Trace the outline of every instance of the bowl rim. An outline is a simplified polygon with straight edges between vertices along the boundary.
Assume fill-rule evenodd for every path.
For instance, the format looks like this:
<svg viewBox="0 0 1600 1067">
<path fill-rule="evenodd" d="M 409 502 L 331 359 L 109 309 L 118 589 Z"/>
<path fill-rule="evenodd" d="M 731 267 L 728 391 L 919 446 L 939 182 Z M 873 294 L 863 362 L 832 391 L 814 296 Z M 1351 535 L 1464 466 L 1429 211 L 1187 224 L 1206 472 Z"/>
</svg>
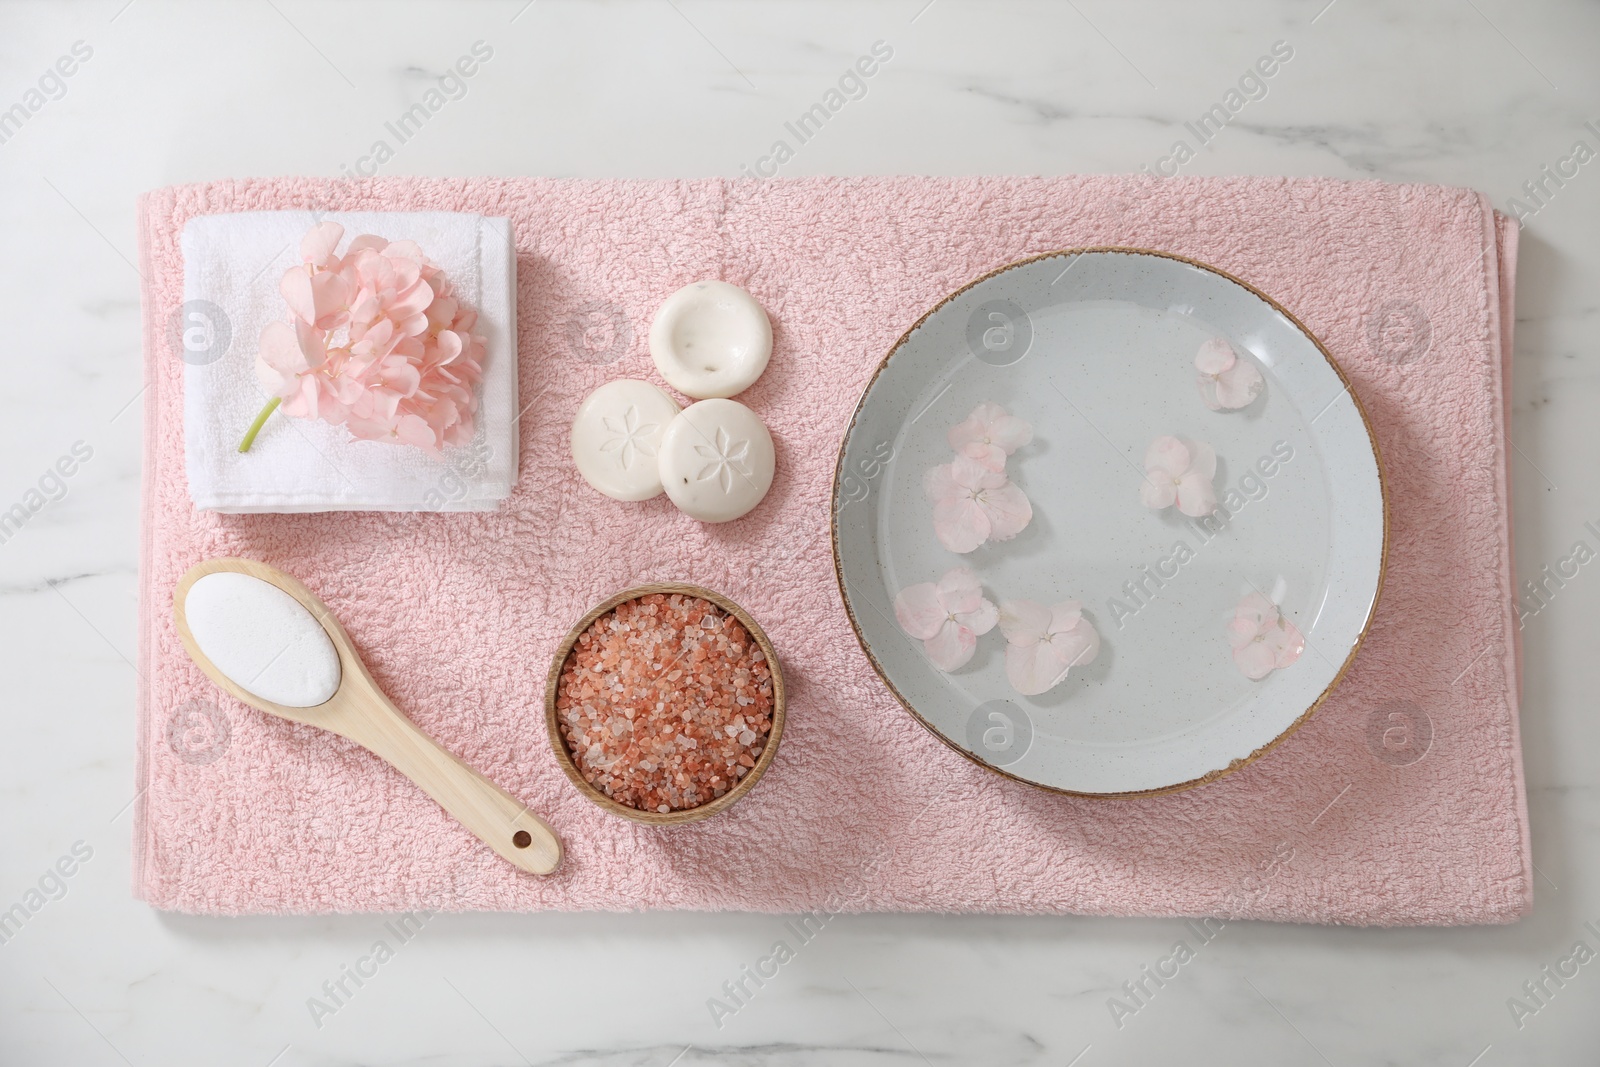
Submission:
<svg viewBox="0 0 1600 1067">
<path fill-rule="evenodd" d="M 689 582 L 645 583 L 616 593 L 589 610 L 567 633 L 555 650 L 547 678 L 545 693 L 545 718 L 550 745 L 563 772 L 583 796 L 614 815 L 650 825 L 678 825 L 707 818 L 727 809 L 751 790 L 776 757 L 786 717 L 786 699 L 781 667 L 776 652 L 766 633 L 745 610 L 726 596 Z M 624 603 L 654 594 L 694 596 L 708 601 L 736 618 L 753 637 L 769 663 L 773 686 L 772 723 L 764 750 L 748 773 L 728 793 L 695 807 L 665 812 L 650 812 L 624 805 L 589 783 L 582 775 L 560 729 L 556 705 L 562 671 L 579 637 L 599 618 Z"/>
<path fill-rule="evenodd" d="M 829 499 L 831 541 L 835 580 L 851 629 L 868 662 L 895 700 L 928 732 L 962 758 L 988 772 L 1050 794 L 1111 801 L 1167 796 L 1215 782 L 1262 758 L 1299 730 L 1335 691 L 1350 670 L 1372 630 L 1384 594 L 1390 558 L 1393 506 L 1387 472 L 1372 419 L 1349 375 L 1317 334 L 1277 299 L 1231 272 L 1198 259 L 1158 249 L 1117 245 L 1085 245 L 1042 252 L 1000 265 L 969 281 L 936 302 L 896 339 L 866 381 L 839 441 Z M 1248 753 L 1190 780 L 1151 788 L 1113 792 L 1087 792 L 1048 785 L 1024 778 L 976 756 L 939 730 L 900 692 L 874 654 L 858 622 L 845 583 L 839 531 L 840 494 L 849 443 L 873 386 L 911 336 L 940 309 L 980 284 L 1009 271 L 1051 258 L 1083 256 L 1089 254 L 1113 254 L 1153 257 L 1185 263 L 1230 281 L 1263 301 L 1307 337 L 1341 381 L 1360 418 L 1375 463 L 1381 506 L 1382 543 L 1376 583 L 1365 621 L 1334 676 L 1308 707 L 1279 734 Z"/>
</svg>

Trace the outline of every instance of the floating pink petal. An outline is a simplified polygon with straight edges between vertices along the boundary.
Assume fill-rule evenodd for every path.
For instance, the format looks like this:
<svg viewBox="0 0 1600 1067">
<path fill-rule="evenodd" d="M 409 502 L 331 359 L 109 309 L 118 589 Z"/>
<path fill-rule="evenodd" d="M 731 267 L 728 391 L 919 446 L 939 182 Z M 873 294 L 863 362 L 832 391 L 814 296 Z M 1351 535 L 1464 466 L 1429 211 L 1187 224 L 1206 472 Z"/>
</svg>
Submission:
<svg viewBox="0 0 1600 1067">
<path fill-rule="evenodd" d="M 1196 356 L 1197 386 L 1204 403 L 1213 411 L 1234 410 L 1247 406 L 1263 393 L 1265 381 L 1260 369 L 1249 358 L 1241 358 L 1225 339 L 1218 337 L 1203 343 Z"/>
<path fill-rule="evenodd" d="M 903 630 L 910 636 L 919 640 L 926 640 L 937 635 L 944 625 L 947 614 L 939 598 L 936 584 L 931 581 L 907 587 L 897 596 L 894 603 L 896 618 Z"/>
<path fill-rule="evenodd" d="M 991 525 L 989 539 L 993 541 L 1006 541 L 1014 538 L 1030 523 L 1032 516 L 1031 504 L 1021 489 L 1010 481 L 996 488 L 982 493 L 979 502 L 986 509 Z"/>
<path fill-rule="evenodd" d="M 976 636 L 974 631 L 967 627 L 952 624 L 941 628 L 939 633 L 923 642 L 923 648 L 933 666 L 941 671 L 950 672 L 958 669 L 970 661 L 976 650 Z"/>
<path fill-rule="evenodd" d="M 1032 516 L 1031 505 L 1020 489 L 1006 479 L 1003 473 L 990 470 L 969 457 L 958 455 L 952 463 L 931 468 L 924 478 L 925 495 L 934 503 L 934 531 L 942 545 L 952 552 L 968 553 L 989 540 L 1002 541 L 1012 539 L 1027 526 Z"/>
<path fill-rule="evenodd" d="M 1208 375 L 1219 374 L 1233 366 L 1237 361 L 1237 354 L 1230 344 L 1223 338 L 1217 337 L 1208 340 L 1201 345 L 1195 358 L 1196 368 L 1202 373 Z"/>
<path fill-rule="evenodd" d="M 1098 632 L 1082 614 L 1081 604 L 1073 599 L 1048 607 L 1029 600 L 1008 601 L 1001 605 L 998 623 L 1008 642 L 1005 660 L 1008 680 L 1019 693 L 1026 696 L 1040 695 L 1064 680 L 1072 667 L 1085 665 L 1097 657 L 1101 644 Z"/>
<path fill-rule="evenodd" d="M 1227 632 L 1235 663 L 1243 674 L 1252 680 L 1260 680 L 1273 670 L 1287 667 L 1298 659 L 1305 647 L 1305 639 L 1296 626 L 1281 614 L 1280 607 L 1258 592 L 1251 592 L 1243 597 L 1237 606 L 1235 616 L 1228 624 Z"/>
<path fill-rule="evenodd" d="M 1171 436 L 1163 436 L 1155 439 L 1148 448 L 1145 459 L 1146 476 L 1140 486 L 1140 500 L 1146 507 L 1157 510 L 1176 504 L 1180 512 L 1191 517 L 1200 517 L 1212 514 L 1216 510 L 1217 500 L 1213 483 L 1216 467 L 1216 452 L 1207 444 L 1188 443 Z"/>
<path fill-rule="evenodd" d="M 922 641 L 924 651 L 937 669 L 948 672 L 964 667 L 975 652 L 977 636 L 986 633 L 996 625 L 998 614 L 994 604 L 984 598 L 979 580 L 970 568 L 958 567 L 949 571 L 936 582 L 923 583 L 906 588 L 895 599 L 896 618 L 908 635 Z"/>
<path fill-rule="evenodd" d="M 990 402 L 983 402 L 976 407 L 967 419 L 950 430 L 946 438 L 952 449 L 992 471 L 1003 471 L 1006 457 L 1031 441 L 1033 434 L 1031 425 Z"/>
</svg>

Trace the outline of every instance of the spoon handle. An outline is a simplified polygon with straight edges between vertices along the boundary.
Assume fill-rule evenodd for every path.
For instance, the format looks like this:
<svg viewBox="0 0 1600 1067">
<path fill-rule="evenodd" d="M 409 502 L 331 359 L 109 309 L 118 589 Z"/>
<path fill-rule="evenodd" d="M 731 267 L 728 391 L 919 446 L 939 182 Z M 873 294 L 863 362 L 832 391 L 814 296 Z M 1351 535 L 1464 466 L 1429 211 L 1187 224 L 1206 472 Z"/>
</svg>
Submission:
<svg viewBox="0 0 1600 1067">
<path fill-rule="evenodd" d="M 562 863 L 562 847 L 552 829 L 526 806 L 430 738 L 374 687 L 349 687 L 333 701 L 346 703 L 349 716 L 341 716 L 339 731 L 380 756 L 415 783 L 463 825 L 513 865 L 535 874 L 548 875 Z"/>
<path fill-rule="evenodd" d="M 522 870 L 541 875 L 553 872 L 562 862 L 562 846 L 550 827 L 520 802 L 429 737 L 383 694 L 363 663 L 350 638 L 329 607 L 296 579 L 261 562 L 237 558 L 217 558 L 194 565 L 179 581 L 174 591 L 174 622 L 184 648 L 202 671 L 231 696 L 264 712 L 337 733 L 369 749 L 405 775 L 504 859 Z M 204 653 L 190 628 L 187 604 L 189 590 L 200 580 L 219 571 L 242 574 L 275 587 L 296 600 L 323 629 L 340 659 L 339 689 L 326 702 L 313 707 L 281 705 L 253 694 L 217 667 Z"/>
</svg>

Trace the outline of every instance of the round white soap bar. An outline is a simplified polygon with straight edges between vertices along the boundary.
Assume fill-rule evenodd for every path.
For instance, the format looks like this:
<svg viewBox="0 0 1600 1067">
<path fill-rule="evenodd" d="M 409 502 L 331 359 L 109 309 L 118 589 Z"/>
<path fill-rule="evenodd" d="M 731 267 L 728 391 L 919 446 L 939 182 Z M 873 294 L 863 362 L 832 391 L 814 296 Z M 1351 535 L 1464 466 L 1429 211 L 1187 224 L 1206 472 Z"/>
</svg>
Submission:
<svg viewBox="0 0 1600 1067">
<path fill-rule="evenodd" d="M 708 399 L 689 406 L 668 425 L 661 446 L 660 475 L 668 495 L 680 510 L 703 522 L 717 523 L 735 520 L 752 510 L 766 495 L 774 475 L 774 450 L 771 436 L 761 419 L 746 406 L 728 399 Z"/>
<path fill-rule="evenodd" d="M 624 501 L 643 501 L 663 492 L 658 459 L 665 428 L 681 411 L 675 401 L 662 390 L 643 380 L 619 379 L 598 387 L 580 404 L 571 429 L 571 452 L 580 473 L 591 486 L 611 498 Z"/>
<path fill-rule="evenodd" d="M 240 687 L 265 701 L 296 708 L 315 707 L 327 702 L 339 688 L 342 672 L 336 649 L 319 621 L 297 600 L 270 582 L 239 572 L 221 571 L 203 575 L 190 587 L 184 601 L 184 617 L 197 646 L 214 667 Z"/>
<path fill-rule="evenodd" d="M 772 327 L 761 305 L 746 290 L 726 282 L 711 280 L 689 284 L 669 297 L 656 313 L 650 332 L 649 347 L 656 366 L 667 383 L 686 395 L 700 399 L 731 397 L 752 385 L 766 368 L 772 349 Z"/>
</svg>

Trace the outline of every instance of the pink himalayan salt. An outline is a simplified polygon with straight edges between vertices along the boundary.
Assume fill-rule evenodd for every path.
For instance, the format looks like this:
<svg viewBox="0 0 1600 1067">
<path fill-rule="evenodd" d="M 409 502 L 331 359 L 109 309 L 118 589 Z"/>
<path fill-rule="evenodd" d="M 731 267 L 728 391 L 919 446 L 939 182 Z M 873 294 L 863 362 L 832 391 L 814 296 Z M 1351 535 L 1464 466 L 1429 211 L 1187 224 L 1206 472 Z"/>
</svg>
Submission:
<svg viewBox="0 0 1600 1067">
<path fill-rule="evenodd" d="M 700 597 L 653 594 L 624 603 L 598 618 L 581 634 L 564 664 L 557 692 L 557 716 L 562 734 L 583 778 L 616 802 L 641 810 L 663 813 L 696 807 L 726 793 L 753 768 L 765 747 L 772 726 L 773 690 L 770 666 L 761 648 L 737 619 Z"/>
</svg>

